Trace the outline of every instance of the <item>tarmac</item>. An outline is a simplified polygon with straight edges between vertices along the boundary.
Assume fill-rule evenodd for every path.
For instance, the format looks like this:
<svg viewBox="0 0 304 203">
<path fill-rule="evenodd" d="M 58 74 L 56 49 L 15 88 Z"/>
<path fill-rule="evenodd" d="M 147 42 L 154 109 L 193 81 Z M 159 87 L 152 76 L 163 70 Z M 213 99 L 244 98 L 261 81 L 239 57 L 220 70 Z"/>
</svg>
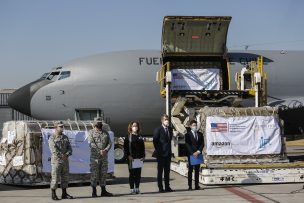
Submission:
<svg viewBox="0 0 304 203">
<path fill-rule="evenodd" d="M 73 195 L 76 198 L 72 200 L 62 200 L 58 202 L 68 202 L 81 203 L 85 201 L 86 203 L 95 202 L 142 202 L 148 203 L 149 202 L 159 203 L 176 202 L 203 202 L 214 203 L 219 202 L 224 203 L 253 202 L 257 203 L 268 202 L 282 202 L 303 203 L 304 197 L 304 191 L 303 187 L 304 183 L 296 184 L 278 184 L 256 185 L 237 185 L 215 186 L 208 186 L 200 185 L 204 190 L 198 190 L 188 191 L 187 180 L 186 178 L 172 171 L 170 183 L 175 192 L 167 193 L 158 193 L 156 176 L 157 172 L 156 163 L 153 158 L 149 158 L 143 167 L 141 184 L 140 186 L 141 194 L 137 195 L 131 195 L 128 183 L 128 169 L 127 164 L 115 164 L 115 174 L 116 178 L 108 181 L 107 191 L 114 193 L 114 197 L 105 197 L 91 198 L 91 187 L 87 184 L 72 184 L 68 190 L 69 194 Z M 41 202 L 45 203 L 50 202 L 54 202 L 50 196 L 50 190 L 48 186 L 30 187 L 12 186 L 0 184 L 0 203 Z M 56 193 L 60 198 L 61 192 L 59 188 Z M 100 193 L 100 187 L 97 192 Z"/>
</svg>

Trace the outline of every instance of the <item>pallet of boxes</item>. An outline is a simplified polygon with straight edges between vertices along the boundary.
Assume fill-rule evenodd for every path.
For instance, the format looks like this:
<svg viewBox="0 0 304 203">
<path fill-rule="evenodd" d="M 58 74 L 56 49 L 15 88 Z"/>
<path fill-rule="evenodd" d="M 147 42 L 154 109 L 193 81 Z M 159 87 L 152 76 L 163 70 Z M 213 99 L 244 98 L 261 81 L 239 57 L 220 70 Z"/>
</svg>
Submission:
<svg viewBox="0 0 304 203">
<path fill-rule="evenodd" d="M 204 150 L 206 168 L 202 168 L 202 181 L 206 184 L 237 184 L 260 183 L 271 183 L 275 182 L 275 177 L 282 177 L 282 173 L 287 173 L 284 169 L 275 171 L 275 165 L 280 166 L 288 163 L 286 152 L 285 141 L 277 109 L 270 107 L 254 107 L 240 108 L 226 107 L 210 108 L 206 107 L 199 110 L 198 115 L 200 115 L 201 128 L 200 129 L 204 134 L 205 145 Z M 295 178 L 293 173 L 288 177 L 284 175 L 285 180 Z M 284 180 L 276 180 L 279 182 Z"/>
<path fill-rule="evenodd" d="M 51 156 L 48 144 L 48 140 L 54 131 L 54 121 L 11 121 L 4 123 L 2 139 L 0 145 L 0 183 L 6 184 L 23 185 L 45 185 L 50 183 L 51 171 L 50 157 Z M 74 152 L 70 158 L 70 183 L 84 183 L 90 181 L 90 170 L 89 166 L 90 158 L 90 152 L 87 140 L 87 132 L 93 127 L 93 123 L 90 121 L 64 121 L 64 132 L 69 138 Z M 114 135 L 107 124 L 104 124 L 104 130 L 108 131 L 113 144 L 108 157 L 109 162 L 108 173 L 113 175 L 114 171 Z"/>
<path fill-rule="evenodd" d="M 304 172 L 303 163 L 297 162 L 290 162 L 287 156 L 286 149 L 286 140 L 284 136 L 283 124 L 279 118 L 278 109 L 274 107 L 204 107 L 193 111 L 195 112 L 190 119 L 185 110 L 181 115 L 185 117 L 177 116 L 171 116 L 176 129 L 182 130 L 183 123 L 194 118 L 199 122 L 200 130 L 203 134 L 204 138 L 204 147 L 203 151 L 204 157 L 204 164 L 201 165 L 200 182 L 207 185 L 228 184 L 241 184 L 303 182 L 304 180 Z M 187 163 L 185 159 L 176 157 L 176 162 L 172 164 L 171 169 L 187 177 Z M 183 134 L 175 130 L 175 134 L 179 140 L 183 140 Z M 184 107 L 188 112 L 190 110 Z"/>
</svg>

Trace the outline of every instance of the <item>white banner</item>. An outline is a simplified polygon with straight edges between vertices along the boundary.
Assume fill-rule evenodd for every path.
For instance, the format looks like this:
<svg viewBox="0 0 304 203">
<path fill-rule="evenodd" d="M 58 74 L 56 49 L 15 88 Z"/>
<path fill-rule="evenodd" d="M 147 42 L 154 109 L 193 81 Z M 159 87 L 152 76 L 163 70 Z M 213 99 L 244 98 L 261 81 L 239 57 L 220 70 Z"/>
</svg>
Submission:
<svg viewBox="0 0 304 203">
<path fill-rule="evenodd" d="M 272 154 L 279 154 L 281 151 L 281 137 L 280 128 L 277 120 L 272 116 L 250 116 L 246 117 L 231 117 L 227 118 L 221 117 L 207 117 L 206 122 L 206 127 L 207 155 L 249 155 Z"/>
<path fill-rule="evenodd" d="M 171 86 L 172 90 L 220 90 L 220 69 L 173 69 L 172 71 L 171 69 L 172 75 L 172 84 Z"/>
<path fill-rule="evenodd" d="M 108 153 L 108 173 L 114 173 L 115 160 L 114 153 L 114 132 L 110 131 L 108 131 L 112 144 L 112 146 Z"/>
<path fill-rule="evenodd" d="M 90 173 L 90 150 L 89 145 L 87 139 L 87 131 L 78 131 L 64 130 L 64 134 L 68 136 L 72 147 L 73 152 L 69 159 L 70 173 L 79 174 Z M 43 143 L 43 152 L 42 157 L 43 167 L 42 172 L 51 173 L 51 154 L 49 149 L 48 140 L 50 136 L 54 133 L 54 129 L 42 129 Z M 114 132 L 109 131 L 110 138 L 112 142 L 112 146 L 110 151 L 108 153 L 108 173 L 114 172 Z"/>
</svg>

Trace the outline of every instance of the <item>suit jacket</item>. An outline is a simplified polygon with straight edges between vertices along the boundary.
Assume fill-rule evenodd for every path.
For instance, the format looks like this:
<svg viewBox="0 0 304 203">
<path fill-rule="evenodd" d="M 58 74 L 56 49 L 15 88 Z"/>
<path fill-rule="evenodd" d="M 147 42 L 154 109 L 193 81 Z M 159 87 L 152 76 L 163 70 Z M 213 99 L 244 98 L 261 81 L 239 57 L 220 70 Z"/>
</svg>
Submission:
<svg viewBox="0 0 304 203">
<path fill-rule="evenodd" d="M 172 153 L 171 146 L 171 142 L 173 134 L 173 131 L 171 127 L 168 127 L 168 131 L 169 135 L 168 134 L 167 135 L 163 126 L 160 126 L 154 130 L 153 138 L 153 142 L 155 150 L 153 154 L 153 157 L 166 157 L 170 156 L 170 158 Z"/>
<path fill-rule="evenodd" d="M 194 135 L 191 130 L 187 132 L 185 136 L 185 143 L 188 154 L 188 156 L 192 155 L 194 152 L 198 151 L 198 150 L 202 152 L 204 145 L 203 134 L 199 132 L 197 132 L 198 140 L 195 139 Z"/>
</svg>

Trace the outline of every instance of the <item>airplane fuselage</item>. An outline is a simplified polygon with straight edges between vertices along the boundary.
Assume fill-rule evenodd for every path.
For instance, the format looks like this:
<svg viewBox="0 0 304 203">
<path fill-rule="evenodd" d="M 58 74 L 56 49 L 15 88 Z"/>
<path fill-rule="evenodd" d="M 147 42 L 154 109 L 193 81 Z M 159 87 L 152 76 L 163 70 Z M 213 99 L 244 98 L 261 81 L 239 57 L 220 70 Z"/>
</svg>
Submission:
<svg viewBox="0 0 304 203">
<path fill-rule="evenodd" d="M 155 79 L 156 73 L 161 68 L 161 61 L 160 52 L 156 50 L 136 50 L 132 51 L 127 51 L 113 52 L 80 58 L 63 65 L 61 69 L 51 71 L 53 72 L 59 72 L 59 78 L 61 73 L 70 71 L 70 76 L 59 80 L 52 80 L 45 78 L 37 81 L 16 91 L 16 94 L 11 96 L 10 105 L 18 110 L 31 116 L 37 119 L 46 120 L 64 120 L 69 119 L 74 120 L 78 110 L 91 110 L 99 109 L 102 113 L 106 121 L 110 122 L 111 128 L 119 136 L 124 136 L 127 132 L 127 126 L 130 121 L 139 121 L 143 130 L 142 134 L 147 135 L 151 135 L 154 128 L 160 124 L 160 118 L 161 114 L 165 113 L 165 100 L 161 97 L 159 92 L 160 88 Z M 301 103 L 304 101 L 304 92 L 301 88 L 304 83 L 303 76 L 304 72 L 304 68 L 301 62 L 304 52 L 300 51 L 292 51 L 284 53 L 277 51 L 248 51 L 244 52 L 231 52 L 228 54 L 231 70 L 231 86 L 235 90 L 234 79 L 235 72 L 240 70 L 248 61 L 255 60 L 260 55 L 264 56 L 264 61 L 265 69 L 268 74 L 268 86 L 269 104 L 278 105 L 288 105 L 295 100 Z M 24 95 L 26 90 L 26 97 L 30 102 L 20 105 L 17 100 L 18 96 Z"/>
</svg>

